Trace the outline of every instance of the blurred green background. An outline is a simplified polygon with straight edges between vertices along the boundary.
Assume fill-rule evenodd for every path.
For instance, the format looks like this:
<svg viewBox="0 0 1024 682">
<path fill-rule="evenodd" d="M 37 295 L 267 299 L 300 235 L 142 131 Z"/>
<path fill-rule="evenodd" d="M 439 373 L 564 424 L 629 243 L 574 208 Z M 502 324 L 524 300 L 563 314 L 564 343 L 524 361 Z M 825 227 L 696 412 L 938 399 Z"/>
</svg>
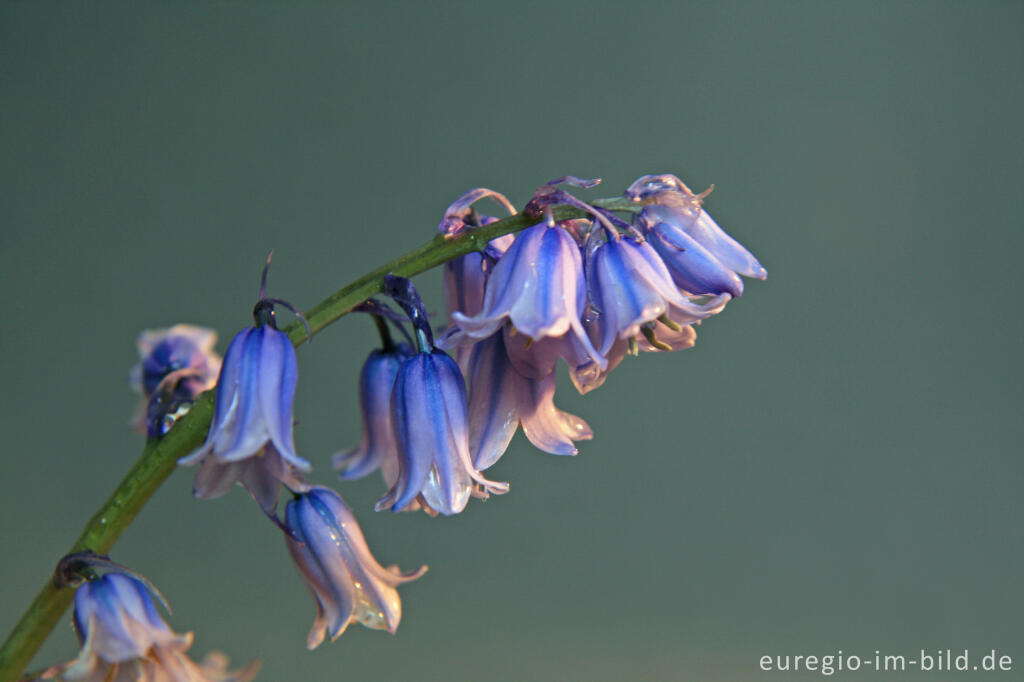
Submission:
<svg viewBox="0 0 1024 682">
<path fill-rule="evenodd" d="M 946 647 L 1011 654 L 1015 670 L 992 679 L 1024 679 L 1024 536 L 1020 264 L 1024 241 L 1024 6 L 1020 2 L 382 3 L 368 4 L 0 4 L 0 208 L 2 500 L 0 630 L 5 633 L 142 446 L 127 426 L 136 401 L 127 384 L 137 331 L 187 321 L 219 330 L 219 351 L 248 320 L 265 254 L 276 249 L 270 291 L 306 308 L 367 270 L 429 239 L 447 203 L 470 186 L 492 186 L 521 205 L 541 182 L 568 173 L 606 180 L 586 197 L 614 196 L 641 173 L 675 172 L 697 190 L 715 184 L 708 211 L 765 263 L 770 277 L 701 328 L 695 349 L 627 360 L 599 391 L 580 398 L 565 381 L 557 403 L 589 420 L 597 435 L 574 460 L 539 454 L 521 436 L 490 474 L 513 490 L 448 519 L 372 512 L 380 478 L 341 485 L 380 561 L 432 569 L 402 591 L 405 614 L 397 637 L 357 627 L 310 654 L 303 646 L 315 609 L 275 530 L 242 491 L 202 504 L 190 498 L 192 470 L 177 471 L 115 547 L 114 558 L 147 574 L 170 599 L 176 629 L 197 631 L 194 655 L 221 648 L 237 662 L 263 657 L 263 680 L 748 680 L 817 678 L 758 670 L 763 654 L 903 653 Z M 328 455 L 360 439 L 355 380 L 375 337 L 368 319 L 347 318 L 301 349 L 296 440 L 319 482 L 336 486 Z M 77 649 L 67 616 L 34 663 L 38 667 L 71 658 Z M 431 308 L 441 311 L 439 274 L 417 278 Z"/>
</svg>

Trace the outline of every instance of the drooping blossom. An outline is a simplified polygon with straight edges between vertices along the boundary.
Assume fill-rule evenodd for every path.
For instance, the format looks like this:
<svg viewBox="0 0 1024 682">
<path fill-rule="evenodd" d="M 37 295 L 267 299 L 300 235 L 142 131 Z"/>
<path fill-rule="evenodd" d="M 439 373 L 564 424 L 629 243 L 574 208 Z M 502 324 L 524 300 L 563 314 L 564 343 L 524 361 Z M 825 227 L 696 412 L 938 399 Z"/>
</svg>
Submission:
<svg viewBox="0 0 1024 682">
<path fill-rule="evenodd" d="M 361 370 L 359 390 L 363 429 L 362 441 L 358 447 L 335 454 L 332 459 L 333 466 L 343 479 L 358 479 L 380 468 L 388 489 L 396 482 L 398 475 L 398 452 L 391 415 L 391 398 L 396 376 L 403 362 L 413 355 L 412 349 L 404 343 L 391 343 L 389 347 L 375 350 L 370 353 Z"/>
<path fill-rule="evenodd" d="M 730 293 L 736 297 L 743 293 L 742 282 L 737 275 L 761 279 L 766 279 L 767 271 L 748 250 L 722 230 L 702 206 L 703 200 L 711 190 L 696 195 L 676 176 L 668 174 L 642 176 L 627 189 L 626 197 L 645 204 L 635 223 L 650 237 L 652 244 L 662 257 L 679 287 L 692 294 L 708 294 Z"/>
<path fill-rule="evenodd" d="M 133 682 L 139 680 L 150 682 L 241 682 L 253 679 L 259 668 L 259 662 L 253 662 L 243 670 L 227 672 L 227 658 L 217 653 L 209 654 L 201 665 L 193 661 L 185 654 L 193 642 L 193 633 L 178 634 L 172 631 L 160 615 L 149 589 L 142 581 L 126 573 L 111 572 L 83 583 L 76 591 L 74 601 L 74 625 L 81 644 L 81 650 L 76 660 L 46 670 L 40 679 L 55 679 L 70 682 Z"/>
<path fill-rule="evenodd" d="M 217 383 L 213 415 L 206 441 L 199 449 L 178 461 L 185 466 L 199 465 L 194 484 L 194 496 L 200 499 L 212 499 L 226 494 L 236 482 L 241 483 L 267 512 L 271 514 L 276 507 L 281 483 L 296 493 L 309 489 L 299 473 L 311 470 L 310 463 L 296 454 L 293 438 L 293 405 L 298 373 L 295 351 L 288 336 L 276 328 L 273 305 L 282 301 L 266 298 L 261 287 L 261 297 L 254 310 L 255 326 L 240 331 L 229 345 Z"/>
<path fill-rule="evenodd" d="M 392 396 L 392 416 L 399 456 L 398 479 L 385 496 L 375 504 L 375 508 L 400 511 L 417 501 L 427 509 L 446 515 L 457 514 L 464 509 L 471 495 L 486 497 L 488 493 L 500 494 L 508 491 L 508 484 L 491 481 L 485 478 L 474 464 L 470 454 L 466 391 L 463 377 L 455 361 L 442 350 L 419 352 L 404 362 L 397 374 Z"/>
<path fill-rule="evenodd" d="M 580 249 L 572 233 L 548 215 L 545 220 L 517 234 L 513 243 L 498 261 L 487 280 L 481 312 L 475 315 L 460 311 L 453 312 L 451 318 L 460 331 L 446 339 L 446 346 L 451 347 L 464 341 L 464 337 L 475 339 L 487 338 L 508 322 L 519 333 L 534 341 L 571 334 L 596 363 L 603 365 L 605 361 L 588 337 L 580 317 L 586 304 L 586 288 Z"/>
<path fill-rule="evenodd" d="M 350 623 L 357 622 L 371 629 L 385 629 L 394 634 L 401 620 L 401 603 L 396 587 L 421 576 L 428 568 L 423 566 L 413 572 L 403 573 L 396 566 L 382 567 L 373 556 L 351 511 L 338 494 L 325 487 L 315 486 L 287 504 L 284 522 L 288 549 L 303 579 L 316 601 L 317 615 L 307 639 L 307 648 L 314 649 L 326 638 L 333 640 L 342 634 Z"/>
<path fill-rule="evenodd" d="M 489 493 L 500 494 L 508 491 L 508 484 L 487 480 L 473 463 L 469 447 L 469 431 L 465 382 L 457 364 L 447 353 L 433 347 L 433 335 L 421 300 L 409 280 L 388 275 L 385 279 L 385 292 L 404 308 L 416 332 L 418 352 L 403 362 L 396 375 L 391 400 L 391 416 L 398 452 L 398 477 L 391 489 L 374 505 L 377 510 L 403 511 L 417 501 L 426 511 L 448 515 L 459 513 L 464 509 L 470 496 L 486 497 Z"/>
<path fill-rule="evenodd" d="M 148 330 L 141 332 L 136 341 L 140 362 L 132 368 L 129 379 L 133 388 L 143 396 L 133 422 L 134 429 L 151 437 L 164 435 L 174 421 L 185 413 L 198 395 L 214 387 L 222 361 L 213 349 L 218 335 L 213 330 L 186 324 L 179 324 L 166 329 Z"/>
<path fill-rule="evenodd" d="M 593 317 L 599 321 L 600 336 L 599 350 L 602 355 L 608 354 L 616 340 L 637 337 L 644 325 L 648 325 L 672 310 L 678 315 L 686 315 L 689 323 L 703 319 L 722 310 L 731 297 L 730 293 L 723 293 L 702 302 L 695 301 L 680 292 L 659 255 L 647 242 L 628 237 L 615 236 L 604 241 L 590 252 L 587 273 Z"/>
</svg>

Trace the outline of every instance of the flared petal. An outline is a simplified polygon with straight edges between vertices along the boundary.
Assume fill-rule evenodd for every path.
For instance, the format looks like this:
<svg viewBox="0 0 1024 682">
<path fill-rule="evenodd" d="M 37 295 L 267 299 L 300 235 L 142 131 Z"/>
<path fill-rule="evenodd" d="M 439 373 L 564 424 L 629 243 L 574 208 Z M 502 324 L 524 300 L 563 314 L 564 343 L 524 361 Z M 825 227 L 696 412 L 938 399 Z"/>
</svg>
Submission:
<svg viewBox="0 0 1024 682">
<path fill-rule="evenodd" d="M 593 433 L 587 422 L 576 416 L 559 410 L 553 403 L 556 384 L 556 376 L 552 374 L 541 380 L 527 381 L 520 385 L 519 407 L 520 417 L 524 433 L 533 445 L 549 454 L 574 455 L 578 452 L 574 444 L 575 440 L 588 440 L 593 437 Z"/>
<path fill-rule="evenodd" d="M 518 372 L 526 378 L 539 379 L 549 375 L 555 370 L 558 360 L 563 357 L 570 366 L 589 357 L 576 340 L 575 335 L 571 333 L 556 337 L 549 337 L 538 340 L 534 340 L 510 327 L 503 329 L 503 340 L 509 360 Z"/>
<path fill-rule="evenodd" d="M 730 295 L 726 293 L 715 296 L 700 296 L 688 298 L 682 306 L 670 306 L 665 315 L 679 325 L 686 325 L 701 321 L 713 315 L 720 313 L 731 299 Z"/>
<path fill-rule="evenodd" d="M 244 462 L 221 462 L 214 457 L 208 457 L 201 462 L 197 471 L 193 484 L 193 494 L 196 499 L 214 499 L 220 497 L 229 492 L 240 479 L 244 468 Z"/>
<path fill-rule="evenodd" d="M 263 450 L 263 454 L 238 462 L 237 474 L 239 482 L 261 506 L 268 515 L 273 515 L 276 509 L 282 483 L 293 493 L 303 492 L 310 489 L 310 485 L 304 480 L 294 466 L 276 451 L 272 444 L 267 444 Z"/>
</svg>

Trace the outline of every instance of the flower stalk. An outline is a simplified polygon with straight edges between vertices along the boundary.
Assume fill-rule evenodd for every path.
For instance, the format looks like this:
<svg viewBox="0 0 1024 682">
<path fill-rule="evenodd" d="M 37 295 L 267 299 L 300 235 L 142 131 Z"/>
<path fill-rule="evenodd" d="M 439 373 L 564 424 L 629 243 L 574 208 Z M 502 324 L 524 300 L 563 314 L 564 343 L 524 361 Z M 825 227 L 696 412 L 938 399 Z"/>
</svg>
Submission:
<svg viewBox="0 0 1024 682">
<path fill-rule="evenodd" d="M 187 414 L 176 422 L 163 438 L 149 440 L 138 459 L 107 500 L 90 519 L 67 553 L 90 551 L 102 555 L 107 554 L 147 501 L 176 468 L 179 459 L 201 446 L 207 434 L 213 411 L 213 391 L 208 391 L 197 399 Z M 437 235 L 429 242 L 372 271 L 329 296 L 306 313 L 310 334 L 316 334 L 368 299 L 383 292 L 385 275 L 411 277 L 470 252 L 484 249 L 494 238 L 520 231 L 539 222 L 541 218 L 534 213 L 520 213 L 472 230 L 453 238 Z M 16 682 L 72 601 L 74 590 L 49 578 L 0 648 L 0 682 Z M 639 212 L 644 205 L 624 197 L 592 201 L 591 205 L 614 211 Z M 586 217 L 587 213 L 575 207 L 561 205 L 550 208 L 554 221 Z M 296 346 L 307 339 L 307 330 L 301 322 L 297 321 L 282 329 Z"/>
</svg>

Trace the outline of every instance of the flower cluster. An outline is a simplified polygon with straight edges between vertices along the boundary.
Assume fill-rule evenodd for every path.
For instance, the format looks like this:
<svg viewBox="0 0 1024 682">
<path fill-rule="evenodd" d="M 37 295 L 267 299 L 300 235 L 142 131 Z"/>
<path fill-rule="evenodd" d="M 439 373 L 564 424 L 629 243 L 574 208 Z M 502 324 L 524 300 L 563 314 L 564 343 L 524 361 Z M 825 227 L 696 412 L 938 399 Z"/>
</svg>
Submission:
<svg viewBox="0 0 1024 682">
<path fill-rule="evenodd" d="M 384 302 L 371 299 L 356 308 L 374 316 L 382 346 L 368 354 L 359 381 L 364 435 L 359 446 L 333 455 L 342 480 L 358 478 L 380 469 L 387 489 L 374 508 L 448 515 L 462 513 L 470 499 L 508 492 L 508 484 L 487 479 L 482 472 L 502 458 L 518 428 L 535 447 L 552 454 L 576 455 L 576 442 L 594 437 L 588 422 L 555 407 L 556 367 L 561 359 L 581 394 L 601 386 L 628 353 L 677 351 L 694 345 L 696 326 L 744 293 L 741 277 L 766 277 L 759 262 L 715 223 L 701 205 L 708 192 L 695 194 L 673 175 L 641 176 L 613 205 L 630 219 L 570 195 L 561 185 L 589 188 L 598 183 L 567 176 L 542 186 L 521 212 L 533 222 L 516 235 L 507 234 L 445 264 L 444 281 L 448 325 L 436 342 L 423 302 L 408 279 L 387 275 L 382 292 L 403 310 L 398 314 Z M 311 463 L 297 454 L 293 436 L 293 408 L 299 368 L 291 338 L 276 326 L 275 305 L 287 307 L 308 323 L 288 302 L 266 296 L 267 260 L 252 326 L 237 333 L 221 362 L 213 352 L 214 332 L 183 325 L 140 336 L 141 362 L 132 375 L 146 401 L 140 419 L 151 437 L 160 437 L 217 375 L 213 415 L 205 443 L 178 463 L 197 466 L 194 497 L 215 498 L 241 483 L 284 533 L 287 548 L 316 603 L 317 614 L 306 644 L 311 648 L 338 636 L 353 622 L 394 633 L 402 616 L 397 586 L 420 577 L 427 567 L 406 573 L 376 562 L 350 509 L 335 491 L 306 482 Z M 51 671 L 68 679 L 248 679 L 191 663 L 183 653 L 192 638 L 174 634 L 161 620 L 144 585 L 130 575 L 112 573 L 83 585 L 76 597 L 76 626 L 84 643 L 80 659 Z M 474 189 L 459 197 L 445 212 L 437 230 L 448 240 L 485 228 L 500 219 L 477 212 L 475 203 L 488 198 L 510 215 L 520 215 L 506 197 L 489 189 Z M 280 519 L 277 504 L 283 486 L 292 496 Z M 406 341 L 393 341 L 390 328 L 398 327 Z M 121 672 L 130 663 L 139 674 Z"/>
<path fill-rule="evenodd" d="M 152 596 L 167 606 L 162 597 L 144 580 L 128 571 L 116 570 L 100 577 L 93 575 L 76 590 L 74 601 L 74 624 L 81 646 L 79 656 L 70 662 L 47 669 L 38 679 L 55 679 L 67 682 L 94 682 L 146 680 L 152 682 L 246 682 L 254 678 L 260 664 L 256 660 L 241 671 L 227 672 L 227 659 L 219 653 L 211 653 L 198 665 L 185 654 L 193 642 L 193 633 L 178 634 L 172 631 L 160 615 Z"/>
<path fill-rule="evenodd" d="M 538 213 L 538 223 L 516 235 L 512 243 L 493 244 L 482 254 L 474 254 L 452 267 L 464 275 L 445 280 L 447 300 L 459 303 L 448 312 L 452 323 L 442 343 L 460 352 L 469 383 L 473 461 L 483 470 L 501 457 L 518 425 L 534 446 L 554 454 L 576 454 L 572 441 L 592 437 L 586 422 L 553 407 L 556 361 L 565 360 L 574 384 L 581 393 L 597 388 L 629 352 L 678 350 L 692 346 L 696 337 L 693 325 L 721 311 L 732 298 L 743 294 L 739 275 L 764 278 L 767 274 L 754 257 L 720 228 L 701 207 L 705 194 L 695 195 L 674 175 L 655 175 L 639 178 L 625 193 L 638 209 L 629 225 L 601 208 L 583 203 L 557 187 L 560 182 L 589 188 L 597 182 L 564 177 L 540 188 L 526 209 Z M 464 202 L 496 194 L 487 190 L 473 190 L 455 203 L 440 228 L 452 236 L 487 223 L 489 219 L 471 221 Z M 556 221 L 549 208 L 556 203 L 580 207 L 590 217 Z M 456 285 L 473 291 L 451 292 Z"/>
<path fill-rule="evenodd" d="M 630 223 L 599 207 L 588 205 L 559 188 L 560 183 L 589 188 L 598 182 L 566 176 L 541 187 L 524 211 L 537 221 L 518 234 L 495 238 L 482 249 L 451 260 L 445 265 L 444 286 L 449 325 L 438 345 L 452 352 L 461 374 L 450 357 L 428 344 L 417 353 L 384 337 L 384 348 L 373 352 L 364 365 L 360 388 L 364 433 L 360 447 L 335 455 L 334 463 L 343 478 L 359 478 L 380 467 L 390 491 L 376 506 L 396 511 L 420 509 L 447 514 L 461 512 L 470 496 L 506 491 L 506 485 L 486 481 L 480 472 L 498 462 L 519 427 L 534 446 L 550 454 L 575 455 L 575 441 L 593 438 L 588 422 L 555 407 L 556 366 L 560 358 L 567 364 L 571 379 L 581 394 L 598 387 L 627 354 L 642 351 L 671 351 L 692 347 L 696 338 L 695 326 L 744 292 L 740 276 L 764 278 L 767 272 L 747 250 L 721 230 L 701 206 L 707 192 L 697 195 L 673 175 L 648 175 L 636 180 L 625 193 L 635 209 Z M 477 212 L 474 203 L 489 198 L 511 214 L 516 213 L 507 197 L 482 187 L 464 193 L 447 210 L 437 230 L 451 239 L 499 220 Z M 555 220 L 553 206 L 568 205 L 580 209 L 587 217 Z M 421 337 L 422 316 L 409 314 Z"/>
</svg>

